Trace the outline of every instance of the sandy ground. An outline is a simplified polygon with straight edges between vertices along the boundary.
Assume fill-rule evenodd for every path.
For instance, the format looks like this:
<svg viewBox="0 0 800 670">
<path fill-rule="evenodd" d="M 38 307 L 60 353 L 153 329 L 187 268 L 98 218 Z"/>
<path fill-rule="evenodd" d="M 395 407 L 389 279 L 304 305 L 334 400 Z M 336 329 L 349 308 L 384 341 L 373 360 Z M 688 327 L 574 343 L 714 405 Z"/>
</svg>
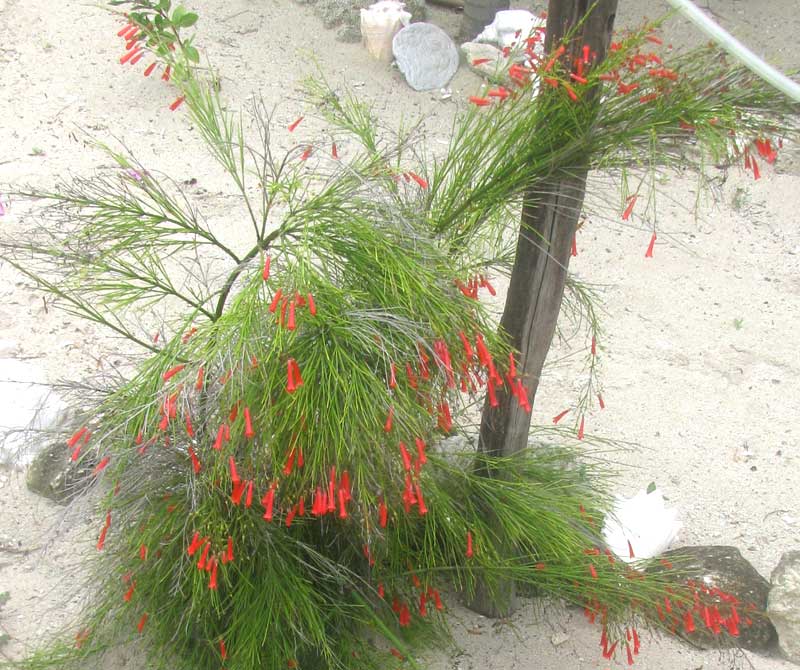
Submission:
<svg viewBox="0 0 800 670">
<path fill-rule="evenodd" d="M 650 232 L 592 221 L 579 234 L 573 269 L 583 279 L 597 285 L 603 298 L 606 336 L 601 343 L 607 410 L 587 415 L 587 431 L 640 443 L 641 448 L 621 456 L 620 492 L 631 494 L 655 479 L 680 511 L 684 527 L 680 543 L 733 544 L 767 577 L 785 550 L 796 549 L 800 520 L 796 499 L 800 470 L 797 400 L 800 395 L 800 361 L 796 352 L 800 310 L 800 188 L 797 160 L 788 153 L 756 183 L 737 172 L 711 171 L 719 184 L 717 203 L 704 206 L 696 220 L 684 205 L 694 201 L 695 183 L 677 178 L 665 182 L 655 259 L 643 258 Z M 244 233 L 230 219 L 231 191 L 211 162 L 203 159 L 199 140 L 182 114 L 166 110 L 174 94 L 166 85 L 119 65 L 118 22 L 102 9 L 73 0 L 0 0 L 0 183 L 31 183 L 44 188 L 66 173 L 86 174 L 107 160 L 86 142 L 87 134 L 105 140 L 114 135 L 125 142 L 145 165 L 197 183 L 187 189 L 210 221 L 235 245 Z M 284 0 L 233 0 L 225 3 L 187 2 L 201 13 L 198 43 L 222 74 L 223 94 L 236 106 L 259 94 L 276 109 L 278 127 L 302 111 L 296 84 L 315 69 L 314 58 L 331 82 L 346 81 L 374 105 L 376 114 L 390 126 L 424 114 L 431 148 L 443 147 L 458 101 L 475 90 L 480 81 L 463 67 L 451 83 L 452 97 L 410 91 L 397 71 L 369 60 L 361 46 L 340 44 L 307 9 Z M 13 639 L 4 652 L 16 657 L 64 622 L 79 604 L 69 594 L 69 567 L 75 565 L 97 525 L 78 509 L 65 519 L 61 509 L 27 492 L 21 473 L 0 470 L 0 589 L 12 597 L 0 614 L 0 625 Z M 482 668 L 537 670 L 606 668 L 598 646 L 599 631 L 588 626 L 579 611 L 551 611 L 545 616 L 529 603 L 508 622 L 493 622 L 454 607 L 456 648 L 431 654 L 429 667 L 436 670 Z M 53 382 L 119 364 L 122 343 L 47 306 L 31 284 L 0 263 L 0 338 L 17 341 L 20 357 L 38 361 Z M 751 46 L 784 68 L 797 67 L 795 0 L 713 1 L 709 8 Z M 778 659 L 695 651 L 672 641 L 652 640 L 645 644 L 637 665 L 654 670 L 722 669 L 735 665 L 770 670 L 792 667 Z M 533 419 L 544 423 L 570 403 L 583 380 L 576 356 L 550 369 L 538 396 Z M 620 0 L 620 25 L 661 12 L 660 4 Z M 13 204 L 1 223 L 4 234 L 22 233 L 29 224 Z M 454 34 L 458 16 L 436 9 L 430 19 Z M 679 21 L 667 33 L 676 44 L 699 39 Z M 310 117 L 301 130 L 308 139 L 324 126 Z M 285 135 L 275 138 L 286 148 L 299 139 Z M 577 352 L 560 346 L 553 358 Z M 122 660 L 110 667 L 140 667 Z"/>
</svg>

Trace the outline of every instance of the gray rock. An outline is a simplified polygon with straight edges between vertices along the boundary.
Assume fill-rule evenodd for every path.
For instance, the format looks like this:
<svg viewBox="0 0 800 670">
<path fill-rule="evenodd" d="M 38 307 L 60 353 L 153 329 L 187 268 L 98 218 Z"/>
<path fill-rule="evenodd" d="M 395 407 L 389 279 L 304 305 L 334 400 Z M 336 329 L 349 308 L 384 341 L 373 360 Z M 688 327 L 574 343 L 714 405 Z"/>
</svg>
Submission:
<svg viewBox="0 0 800 670">
<path fill-rule="evenodd" d="M 466 42 L 461 45 L 461 50 L 464 55 L 467 65 L 472 71 L 481 76 L 490 77 L 502 76 L 507 66 L 506 60 L 498 48 L 490 44 L 474 42 Z M 479 62 L 486 58 L 488 62 Z M 475 60 L 479 63 L 474 64 Z"/>
<path fill-rule="evenodd" d="M 705 597 L 718 606 L 721 617 L 727 620 L 731 615 L 731 597 L 733 597 L 739 620 L 739 635 L 731 635 L 723 623 L 718 634 L 704 625 L 699 616 L 695 617 L 695 631 L 689 634 L 685 632 L 683 625 L 678 625 L 676 633 L 690 644 L 703 649 L 712 649 L 737 647 L 753 651 L 766 651 L 775 647 L 776 631 L 766 614 L 769 584 L 741 554 L 737 548 L 729 546 L 690 546 L 675 549 L 664 553 L 659 557 L 672 564 L 674 572 L 680 581 L 693 581 L 707 593 Z M 664 569 L 659 562 L 647 570 L 655 572 Z"/>
<path fill-rule="evenodd" d="M 27 471 L 26 483 L 29 490 L 35 493 L 61 504 L 66 504 L 82 491 L 86 482 L 91 475 L 96 463 L 88 454 L 81 459 L 78 465 L 69 460 L 70 453 L 63 441 L 50 443 L 35 456 Z"/>
<path fill-rule="evenodd" d="M 441 28 L 429 23 L 413 23 L 398 32 L 393 39 L 393 53 L 399 68 L 412 88 L 418 91 L 440 89 L 448 83 L 458 69 L 459 61 L 458 51 L 452 40 Z"/>
<path fill-rule="evenodd" d="M 800 551 L 793 551 L 784 553 L 771 576 L 771 588 L 768 599 L 767 612 L 777 631 L 779 647 L 788 660 L 800 664 Z"/>
</svg>

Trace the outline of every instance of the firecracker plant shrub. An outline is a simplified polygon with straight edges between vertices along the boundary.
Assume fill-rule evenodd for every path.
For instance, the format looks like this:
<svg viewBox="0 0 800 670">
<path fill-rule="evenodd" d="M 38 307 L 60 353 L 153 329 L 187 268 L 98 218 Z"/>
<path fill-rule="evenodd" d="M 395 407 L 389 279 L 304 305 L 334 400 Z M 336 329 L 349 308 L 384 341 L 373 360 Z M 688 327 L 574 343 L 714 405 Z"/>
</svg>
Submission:
<svg viewBox="0 0 800 670">
<path fill-rule="evenodd" d="M 581 163 L 640 186 L 624 192 L 620 215 L 631 221 L 638 198 L 654 206 L 645 177 L 658 168 L 697 169 L 705 162 L 745 160 L 758 177 L 756 155 L 772 162 L 782 135 L 793 133 L 790 103 L 711 48 L 680 55 L 652 51 L 659 39 L 649 27 L 614 42 L 607 60 L 596 64 L 587 49 L 577 63 L 563 63 L 561 48 L 541 61 L 509 67 L 507 85 L 484 90 L 458 119 L 447 154 L 427 159 L 414 132 L 387 135 L 364 104 L 318 79 L 307 84 L 308 112 L 325 116 L 333 131 L 322 141 L 305 137 L 302 115 L 288 127 L 276 127 L 264 105 L 254 104 L 250 121 L 226 111 L 218 91 L 180 40 L 175 12 L 163 1 L 137 4 L 121 37 L 163 73 L 168 72 L 182 107 L 239 193 L 251 234 L 248 249 L 225 245 L 174 181 L 143 166 L 127 153 L 108 149 L 116 168 L 59 184 L 55 190 L 16 193 L 49 202 L 42 215 L 58 221 L 21 240 L 2 240 L 2 255 L 70 311 L 109 328 L 142 351 L 136 369 L 124 378 L 80 387 L 81 420 L 65 436 L 65 459 L 96 464 L 86 486 L 100 511 L 95 550 L 85 560 L 87 609 L 64 637 L 14 665 L 29 668 L 87 668 L 119 644 L 137 643 L 149 668 L 380 668 L 417 663 L 419 645 L 448 637 L 447 603 L 474 592 L 478 580 L 492 588 L 509 578 L 583 607 L 599 628 L 602 655 L 634 661 L 642 627 L 689 633 L 704 626 L 731 640 L 760 613 L 726 594 L 676 580 L 668 564 L 650 574 L 644 562 L 624 563 L 604 548 L 599 531 L 610 504 L 604 440 L 543 425 L 533 429 L 547 445 L 504 458 L 455 451 L 443 437 L 470 430 L 468 409 L 505 386 L 529 412 L 528 381 L 517 374 L 518 361 L 479 298 L 494 291 L 489 278 L 508 271 L 522 192 Z M 274 156 L 269 138 L 279 132 L 303 138 L 285 156 Z M 172 316 L 147 335 L 142 316 L 155 308 Z M 583 103 L 583 91 L 599 85 L 604 91 L 600 102 Z M 532 53 L 538 33 L 518 45 Z M 258 137 L 246 137 L 251 120 Z"/>
</svg>

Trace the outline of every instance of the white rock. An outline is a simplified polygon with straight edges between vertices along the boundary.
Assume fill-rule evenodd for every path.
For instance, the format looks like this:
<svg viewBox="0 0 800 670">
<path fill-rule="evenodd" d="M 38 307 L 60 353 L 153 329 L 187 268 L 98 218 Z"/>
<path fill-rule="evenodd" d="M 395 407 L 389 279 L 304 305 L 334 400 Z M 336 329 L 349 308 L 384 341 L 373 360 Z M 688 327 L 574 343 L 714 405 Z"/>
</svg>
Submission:
<svg viewBox="0 0 800 670">
<path fill-rule="evenodd" d="M 665 551 L 674 541 L 681 527 L 676 509 L 667 509 L 661 492 L 657 489 L 649 493 L 642 489 L 633 498 L 627 499 L 617 496 L 612 513 L 606 518 L 602 531 L 607 546 L 622 560 L 628 562 L 639 559 L 651 558 Z M 630 558 L 630 548 L 633 548 L 634 557 Z"/>
<path fill-rule="evenodd" d="M 43 369 L 31 363 L 10 358 L 0 359 L 0 463 L 25 467 L 29 464 L 35 455 L 46 443 L 45 439 L 31 439 L 34 431 L 54 428 L 67 406 L 64 402 L 49 386 Z"/>
<path fill-rule="evenodd" d="M 360 25 L 363 42 L 371 56 L 378 60 L 388 63 L 392 61 L 392 42 L 395 34 L 410 22 L 411 14 L 404 10 L 405 4 L 397 0 L 381 0 L 365 9 L 360 9 Z"/>
<path fill-rule="evenodd" d="M 771 576 L 771 587 L 768 598 L 767 613 L 778 634 L 779 645 L 781 650 L 788 659 L 795 663 L 800 663 L 800 551 L 791 551 L 784 554 Z"/>
<path fill-rule="evenodd" d="M 475 41 L 496 44 L 502 47 L 509 47 L 516 41 L 525 39 L 531 35 L 536 27 L 545 27 L 545 21 L 525 10 L 504 10 L 497 12 L 492 23 L 486 27 L 475 39 Z M 515 35 L 519 32 L 519 38 Z"/>
</svg>

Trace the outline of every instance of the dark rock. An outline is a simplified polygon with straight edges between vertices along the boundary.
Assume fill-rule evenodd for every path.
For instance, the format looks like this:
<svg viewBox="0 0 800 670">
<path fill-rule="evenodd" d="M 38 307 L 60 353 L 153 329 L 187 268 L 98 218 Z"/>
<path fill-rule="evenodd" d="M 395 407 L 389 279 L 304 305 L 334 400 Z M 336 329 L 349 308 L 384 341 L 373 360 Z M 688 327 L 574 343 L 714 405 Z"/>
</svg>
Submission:
<svg viewBox="0 0 800 670">
<path fill-rule="evenodd" d="M 37 454 L 31 463 L 27 471 L 26 484 L 30 491 L 61 504 L 66 504 L 82 490 L 83 485 L 91 474 L 95 464 L 88 454 L 81 459 L 80 464 L 72 463 L 69 458 L 70 453 L 64 442 L 56 442 L 48 445 Z"/>
<path fill-rule="evenodd" d="M 768 600 L 767 612 L 777 631 L 779 648 L 789 661 L 800 664 L 800 551 L 793 551 L 784 553 L 777 566 L 773 571 L 771 577 L 771 587 Z"/>
<path fill-rule="evenodd" d="M 393 39 L 392 49 L 399 69 L 404 75 L 410 86 L 416 91 L 425 91 L 445 87 L 457 70 L 459 63 L 459 55 L 456 46 L 447 34 L 439 27 L 429 23 L 413 23 L 398 32 Z"/>
<path fill-rule="evenodd" d="M 688 546 L 665 552 L 659 558 L 671 564 L 679 581 L 693 582 L 704 594 L 704 600 L 709 600 L 718 606 L 722 619 L 731 617 L 733 604 L 740 619 L 738 623 L 739 635 L 732 635 L 723 623 L 718 634 L 704 625 L 702 619 L 697 615 L 695 630 L 689 634 L 685 632 L 683 626 L 678 626 L 677 634 L 691 644 L 703 649 L 731 648 L 735 647 L 755 651 L 765 651 L 774 649 L 777 638 L 776 631 L 766 614 L 767 602 L 770 585 L 741 554 L 737 548 L 729 546 Z M 664 570 L 659 562 L 658 567 L 651 567 L 648 571 Z"/>
</svg>

